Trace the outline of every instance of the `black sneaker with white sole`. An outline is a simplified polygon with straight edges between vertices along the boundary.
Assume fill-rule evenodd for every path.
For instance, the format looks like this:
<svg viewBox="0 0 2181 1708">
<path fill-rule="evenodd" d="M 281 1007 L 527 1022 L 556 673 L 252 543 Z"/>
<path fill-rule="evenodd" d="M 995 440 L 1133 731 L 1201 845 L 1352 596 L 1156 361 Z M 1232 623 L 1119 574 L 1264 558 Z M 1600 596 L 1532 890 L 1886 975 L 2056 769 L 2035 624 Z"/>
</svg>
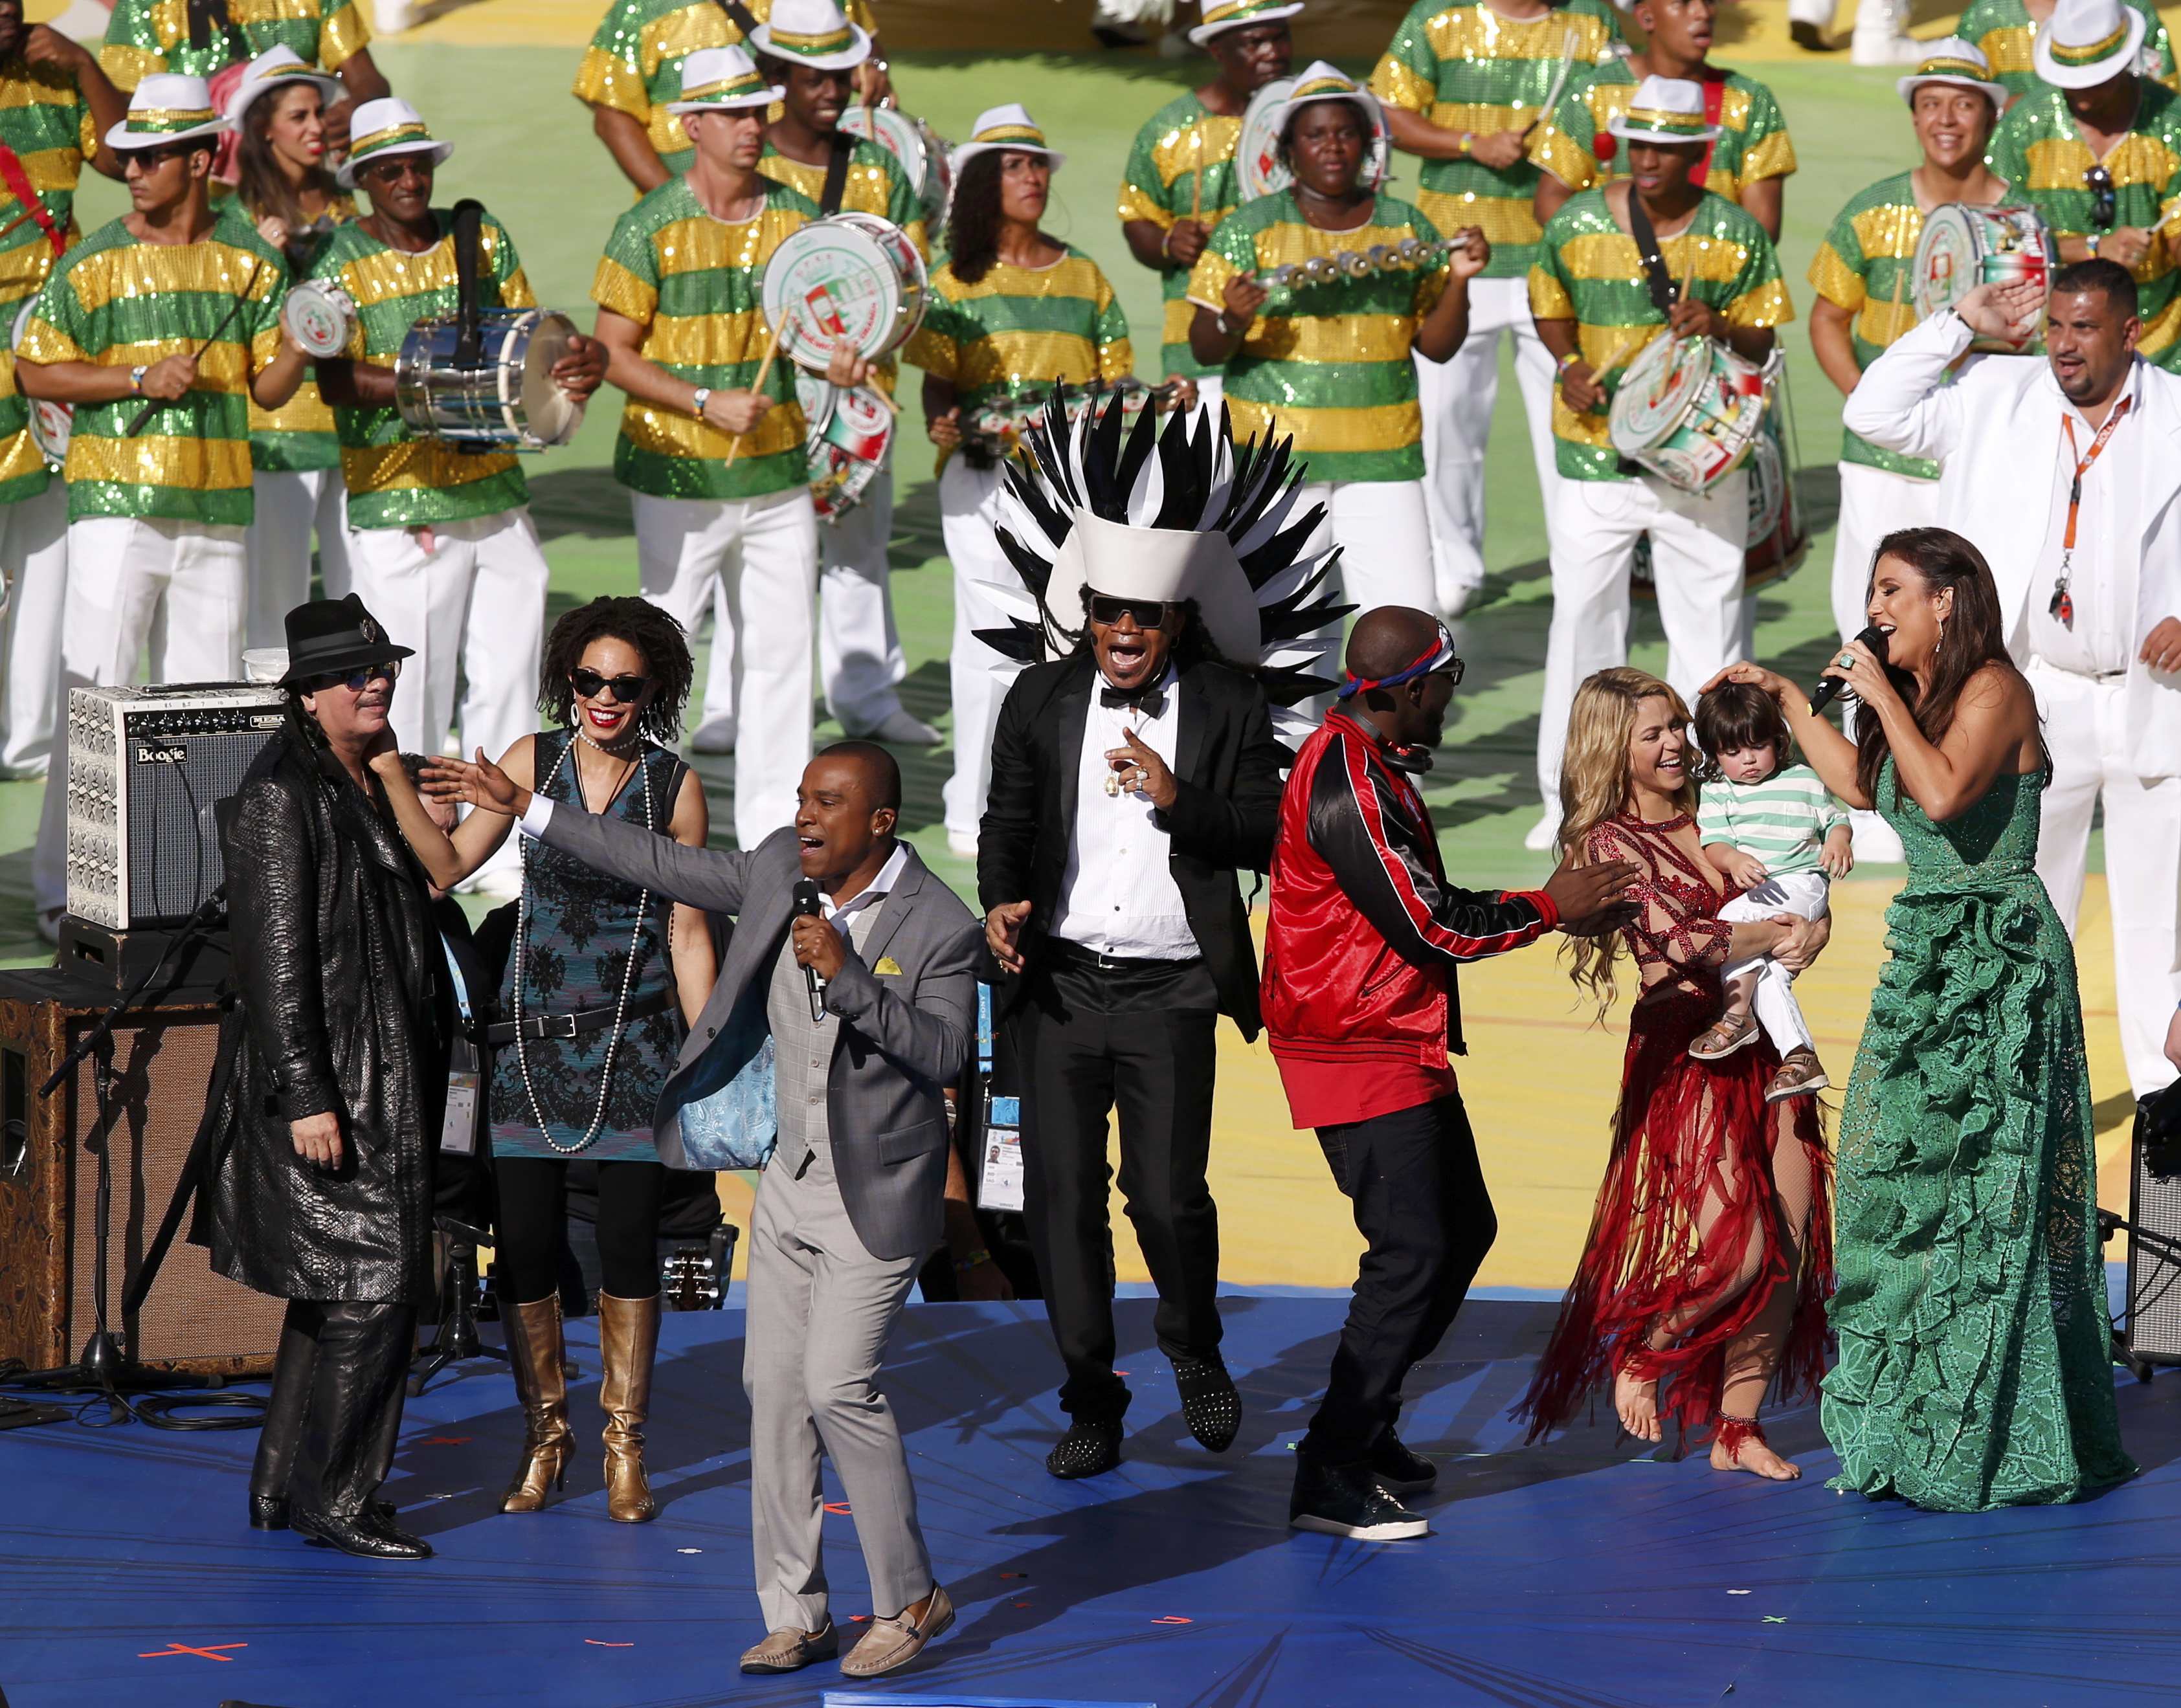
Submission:
<svg viewBox="0 0 2181 1708">
<path fill-rule="evenodd" d="M 1427 1534 L 1427 1520 L 1405 1509 L 1394 1494 L 1382 1486 L 1367 1467 L 1328 1468 L 1300 1457 L 1290 1507 L 1291 1528 L 1367 1541 L 1387 1541 L 1419 1538 Z"/>
<path fill-rule="evenodd" d="M 1380 1486 L 1396 1493 L 1418 1492 L 1435 1486 L 1438 1468 L 1427 1458 L 1414 1452 L 1400 1441 L 1391 1425 L 1384 1430 L 1372 1449 L 1368 1467 Z"/>
</svg>

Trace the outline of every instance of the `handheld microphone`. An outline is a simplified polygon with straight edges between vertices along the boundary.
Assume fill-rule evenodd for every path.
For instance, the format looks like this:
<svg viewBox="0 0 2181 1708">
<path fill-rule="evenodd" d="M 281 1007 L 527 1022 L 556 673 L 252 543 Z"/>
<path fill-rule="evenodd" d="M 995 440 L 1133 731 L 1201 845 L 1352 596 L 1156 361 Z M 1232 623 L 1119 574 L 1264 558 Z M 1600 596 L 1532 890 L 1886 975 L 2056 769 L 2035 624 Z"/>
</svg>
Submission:
<svg viewBox="0 0 2181 1708">
<path fill-rule="evenodd" d="M 823 917 L 820 894 L 814 880 L 805 876 L 798 879 L 793 889 L 793 902 L 798 915 Z M 814 967 L 805 965 L 803 970 L 813 1022 L 821 1022 L 824 1017 L 822 1000 L 823 983 Z"/>
<path fill-rule="evenodd" d="M 1811 696 L 1808 703 L 1812 715 L 1819 715 L 1849 686 L 1843 678 L 1827 676 L 1821 680 Z M 1886 662 L 1888 654 L 1888 633 L 1884 629 L 1873 625 L 1862 631 L 1854 638 L 1872 652 L 1882 667 Z"/>
</svg>

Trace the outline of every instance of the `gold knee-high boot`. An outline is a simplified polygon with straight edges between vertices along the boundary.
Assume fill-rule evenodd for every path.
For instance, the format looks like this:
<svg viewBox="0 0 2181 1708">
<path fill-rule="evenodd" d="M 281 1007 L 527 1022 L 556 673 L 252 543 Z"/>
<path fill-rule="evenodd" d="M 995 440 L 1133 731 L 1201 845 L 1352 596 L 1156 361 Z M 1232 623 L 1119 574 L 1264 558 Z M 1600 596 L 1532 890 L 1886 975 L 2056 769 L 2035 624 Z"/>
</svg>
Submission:
<svg viewBox="0 0 2181 1708">
<path fill-rule="evenodd" d="M 603 1434 L 609 1514 L 614 1521 L 643 1523 L 655 1517 L 657 1510 L 648 1484 L 643 1460 L 643 1426 L 648 1416 L 661 1309 L 660 1295 L 634 1301 L 601 1292 L 599 1297 L 599 1334 L 603 1371 L 600 1399 L 607 1420 Z"/>
<path fill-rule="evenodd" d="M 503 1310 L 503 1320 L 517 1393 L 524 1408 L 526 1429 L 523 1458 L 500 1509 L 508 1513 L 534 1512 L 544 1507 L 549 1491 L 565 1484 L 566 1468 L 574 1455 L 574 1436 L 567 1417 L 563 1336 L 559 1298 L 556 1295 L 538 1301 L 514 1304 Z"/>
</svg>

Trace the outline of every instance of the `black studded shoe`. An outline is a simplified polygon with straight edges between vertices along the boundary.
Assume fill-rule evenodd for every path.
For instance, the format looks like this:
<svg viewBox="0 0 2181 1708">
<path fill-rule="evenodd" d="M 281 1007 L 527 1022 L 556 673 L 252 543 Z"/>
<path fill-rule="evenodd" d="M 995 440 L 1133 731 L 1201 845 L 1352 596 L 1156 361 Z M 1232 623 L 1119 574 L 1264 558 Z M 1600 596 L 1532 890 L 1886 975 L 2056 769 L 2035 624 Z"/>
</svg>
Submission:
<svg viewBox="0 0 2181 1708">
<path fill-rule="evenodd" d="M 1242 1414 L 1239 1394 L 1222 1360 L 1180 1356 L 1172 1359 L 1184 1419 L 1194 1438 L 1209 1452 L 1224 1452 L 1236 1439 Z"/>
<path fill-rule="evenodd" d="M 1047 1456 L 1045 1467 L 1054 1478 L 1075 1479 L 1100 1474 L 1115 1468 L 1120 1462 L 1119 1446 L 1123 1428 L 1118 1419 L 1078 1417 L 1072 1421 L 1069 1430 Z"/>
</svg>

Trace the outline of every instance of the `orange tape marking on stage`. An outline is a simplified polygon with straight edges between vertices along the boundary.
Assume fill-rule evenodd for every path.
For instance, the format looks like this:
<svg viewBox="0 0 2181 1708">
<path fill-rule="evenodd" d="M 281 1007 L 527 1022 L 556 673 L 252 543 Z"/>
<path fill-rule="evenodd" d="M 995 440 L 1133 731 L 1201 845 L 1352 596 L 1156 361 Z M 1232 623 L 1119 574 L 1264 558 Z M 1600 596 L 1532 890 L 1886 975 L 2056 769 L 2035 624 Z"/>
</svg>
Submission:
<svg viewBox="0 0 2181 1708">
<path fill-rule="evenodd" d="M 229 1649 L 239 1649 L 249 1646 L 246 1642 L 235 1642 L 201 1646 L 190 1646 L 174 1642 L 167 1650 L 140 1652 L 137 1658 L 165 1658 L 184 1656 L 190 1656 L 221 1662 L 230 1662 L 235 1659 L 234 1656 L 215 1651 Z"/>
</svg>

